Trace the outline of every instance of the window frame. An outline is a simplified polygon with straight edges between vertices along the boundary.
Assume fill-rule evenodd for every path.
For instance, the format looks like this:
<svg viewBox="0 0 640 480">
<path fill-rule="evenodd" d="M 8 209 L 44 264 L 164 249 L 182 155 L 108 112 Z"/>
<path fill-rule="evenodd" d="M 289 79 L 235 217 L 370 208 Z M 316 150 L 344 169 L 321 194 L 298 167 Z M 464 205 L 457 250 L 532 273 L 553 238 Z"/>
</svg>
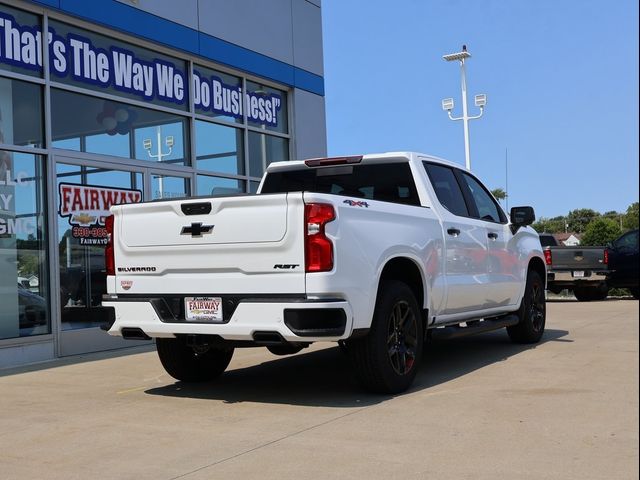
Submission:
<svg viewBox="0 0 640 480">
<path fill-rule="evenodd" d="M 508 218 L 502 208 L 495 200 L 484 184 L 474 175 L 471 172 L 465 171 L 458 167 L 428 160 L 421 161 L 435 195 L 436 199 L 441 206 L 454 216 L 462 218 L 469 218 L 482 221 L 489 223 L 501 225 L 505 225 L 509 223 Z M 447 209 L 440 200 L 437 195 L 436 190 L 428 170 L 427 165 L 432 165 L 443 168 L 446 168 L 452 171 L 460 189 L 469 215 L 459 215 Z M 463 176 L 465 173 L 476 181 L 487 194 L 496 207 L 500 218 L 499 222 L 490 221 L 479 217 L 478 209 L 470 189 Z"/>
<path fill-rule="evenodd" d="M 473 218 L 490 223 L 504 225 L 508 223 L 506 215 L 499 204 L 494 198 L 493 196 L 483 183 L 474 175 L 467 171 L 463 171 L 460 169 L 453 169 L 460 184 L 471 214 Z M 499 221 L 488 220 L 480 217 L 477 204 L 469 186 L 464 177 L 466 175 L 475 180 L 487 195 L 490 200 L 494 205 L 500 218 Z"/>
</svg>

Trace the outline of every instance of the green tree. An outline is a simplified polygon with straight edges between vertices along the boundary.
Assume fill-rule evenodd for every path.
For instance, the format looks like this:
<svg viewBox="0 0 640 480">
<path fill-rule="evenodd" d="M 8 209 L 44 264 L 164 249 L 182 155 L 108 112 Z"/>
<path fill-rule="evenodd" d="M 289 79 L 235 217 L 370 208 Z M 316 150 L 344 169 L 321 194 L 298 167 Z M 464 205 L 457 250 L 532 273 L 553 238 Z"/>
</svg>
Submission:
<svg viewBox="0 0 640 480">
<path fill-rule="evenodd" d="M 623 228 L 626 230 L 639 229 L 639 202 L 635 202 L 628 207 L 626 212 L 623 217 Z"/>
<path fill-rule="evenodd" d="M 507 193 L 501 188 L 498 188 L 491 190 L 492 195 L 499 201 L 503 200 L 507 198 Z"/>
<path fill-rule="evenodd" d="M 569 212 L 567 216 L 566 220 L 568 224 L 568 230 L 572 232 L 582 233 L 586 231 L 587 226 L 596 218 L 600 217 L 599 213 L 591 209 L 577 209 Z"/>
<path fill-rule="evenodd" d="M 614 240 L 622 233 L 618 222 L 610 218 L 601 217 L 594 220 L 587 226 L 581 239 L 581 245 L 590 246 L 605 245 Z"/>
<path fill-rule="evenodd" d="M 565 226 L 564 217 L 558 216 L 559 217 L 548 218 L 542 217 L 531 226 L 539 233 L 561 233 L 565 231 Z"/>
</svg>

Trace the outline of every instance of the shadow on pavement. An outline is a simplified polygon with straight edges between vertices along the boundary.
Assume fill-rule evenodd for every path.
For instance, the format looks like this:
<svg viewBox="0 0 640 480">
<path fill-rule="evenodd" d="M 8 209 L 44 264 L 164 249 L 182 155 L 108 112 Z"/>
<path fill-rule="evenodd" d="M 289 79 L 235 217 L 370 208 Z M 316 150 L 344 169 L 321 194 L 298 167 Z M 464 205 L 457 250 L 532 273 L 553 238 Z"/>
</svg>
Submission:
<svg viewBox="0 0 640 480">
<path fill-rule="evenodd" d="M 215 383 L 189 384 L 180 382 L 147 390 L 145 393 L 152 395 L 218 400 L 229 403 L 242 402 L 274 403 L 305 406 L 344 407 L 358 408 L 379 403 L 392 397 L 367 393 L 359 387 L 347 356 L 337 347 L 285 357 L 277 357 L 273 360 L 249 367 L 228 371 Z M 561 339 L 569 333 L 564 330 L 547 329 L 540 343 L 536 345 L 519 345 L 511 343 L 504 330 L 455 340 L 427 343 L 420 370 L 410 391 L 423 390 L 452 380 L 494 363 L 501 361 L 550 341 L 572 341 Z"/>
</svg>

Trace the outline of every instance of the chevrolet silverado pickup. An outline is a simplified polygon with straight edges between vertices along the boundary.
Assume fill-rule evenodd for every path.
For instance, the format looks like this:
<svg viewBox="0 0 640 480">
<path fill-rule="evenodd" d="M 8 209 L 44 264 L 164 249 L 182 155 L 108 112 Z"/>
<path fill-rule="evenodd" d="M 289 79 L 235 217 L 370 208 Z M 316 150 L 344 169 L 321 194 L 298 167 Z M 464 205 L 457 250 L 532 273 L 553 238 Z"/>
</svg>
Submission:
<svg viewBox="0 0 640 480">
<path fill-rule="evenodd" d="M 542 233 L 540 237 L 544 250 L 545 260 L 547 267 L 547 289 L 556 294 L 565 289 L 572 291 L 578 301 L 604 300 L 608 295 L 607 276 L 610 272 L 608 264 L 609 252 L 606 247 L 594 246 L 560 246 L 552 235 Z"/>
<path fill-rule="evenodd" d="M 415 379 L 427 337 L 451 338 L 505 327 L 512 342 L 537 343 L 545 330 L 545 261 L 537 233 L 529 226 L 535 219 L 532 207 L 514 207 L 508 218 L 494 198 L 474 175 L 450 162 L 418 153 L 388 153 L 375 155 L 271 163 L 263 177 L 257 195 L 205 197 L 113 206 L 106 225 L 110 237 L 106 247 L 107 293 L 102 304 L 112 310 L 107 333 L 133 339 L 154 338 L 161 363 L 169 374 L 180 381 L 208 381 L 220 376 L 228 366 L 235 348 L 265 346 L 274 354 L 294 354 L 315 341 L 341 342 L 351 359 L 361 384 L 370 391 L 394 393 L 406 390 Z"/>
</svg>

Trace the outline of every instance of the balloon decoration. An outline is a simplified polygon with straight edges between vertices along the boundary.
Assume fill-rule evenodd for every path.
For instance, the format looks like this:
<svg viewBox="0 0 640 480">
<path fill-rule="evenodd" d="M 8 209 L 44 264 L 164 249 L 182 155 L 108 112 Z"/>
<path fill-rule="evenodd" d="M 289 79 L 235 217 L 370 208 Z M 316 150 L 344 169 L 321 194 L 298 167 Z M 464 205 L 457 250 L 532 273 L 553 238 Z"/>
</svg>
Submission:
<svg viewBox="0 0 640 480">
<path fill-rule="evenodd" d="M 124 135 L 130 132 L 133 123 L 137 116 L 136 112 L 125 105 L 106 100 L 104 103 L 103 110 L 97 115 L 96 120 L 105 130 L 107 134 L 112 136 L 118 134 Z"/>
</svg>

